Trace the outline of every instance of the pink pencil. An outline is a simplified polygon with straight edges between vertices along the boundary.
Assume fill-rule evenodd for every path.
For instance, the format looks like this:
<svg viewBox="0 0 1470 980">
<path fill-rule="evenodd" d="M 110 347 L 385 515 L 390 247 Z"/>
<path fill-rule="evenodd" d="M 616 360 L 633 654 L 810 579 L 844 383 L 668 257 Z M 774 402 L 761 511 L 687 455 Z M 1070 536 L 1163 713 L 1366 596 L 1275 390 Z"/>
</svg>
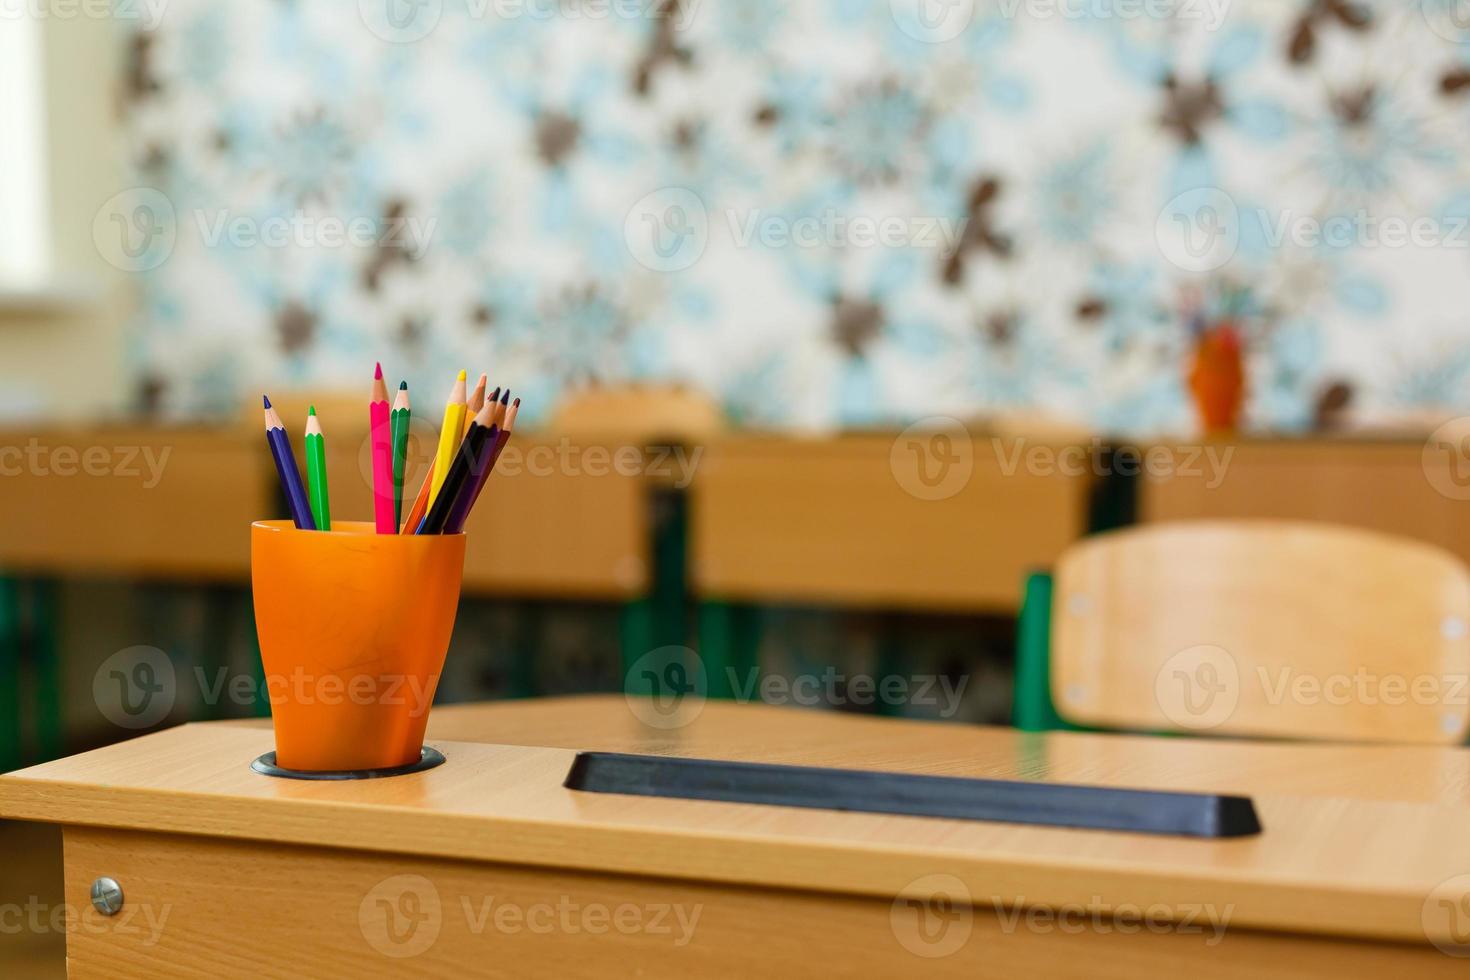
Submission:
<svg viewBox="0 0 1470 980">
<path fill-rule="evenodd" d="M 380 534 L 396 534 L 398 530 L 395 517 L 394 486 L 392 471 L 390 408 L 381 365 L 377 364 L 370 405 L 370 423 L 374 502 L 376 532 Z"/>
</svg>

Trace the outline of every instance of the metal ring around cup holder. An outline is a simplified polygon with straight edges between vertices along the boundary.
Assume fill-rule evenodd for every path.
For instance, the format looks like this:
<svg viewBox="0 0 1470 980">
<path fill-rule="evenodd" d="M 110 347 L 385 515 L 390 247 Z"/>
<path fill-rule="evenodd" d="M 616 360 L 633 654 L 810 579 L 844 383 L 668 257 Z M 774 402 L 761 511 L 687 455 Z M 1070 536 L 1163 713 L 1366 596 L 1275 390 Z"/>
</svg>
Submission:
<svg viewBox="0 0 1470 980">
<path fill-rule="evenodd" d="M 308 771 L 288 769 L 277 765 L 275 751 L 266 753 L 253 761 L 250 767 L 256 772 L 273 777 L 313 781 L 334 781 L 385 778 L 427 771 L 445 763 L 445 756 L 434 748 L 423 746 L 421 756 L 417 762 L 402 766 L 352 771 Z"/>
</svg>

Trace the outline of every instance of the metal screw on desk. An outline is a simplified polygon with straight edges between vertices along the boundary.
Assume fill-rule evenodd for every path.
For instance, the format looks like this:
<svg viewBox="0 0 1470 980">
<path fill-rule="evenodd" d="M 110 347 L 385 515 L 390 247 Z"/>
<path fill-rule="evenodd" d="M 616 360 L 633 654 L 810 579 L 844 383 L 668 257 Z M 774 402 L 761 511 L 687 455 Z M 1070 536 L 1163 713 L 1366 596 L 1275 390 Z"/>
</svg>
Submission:
<svg viewBox="0 0 1470 980">
<path fill-rule="evenodd" d="M 91 900 L 94 907 L 99 913 L 105 916 L 113 916 L 122 909 L 124 899 L 121 887 L 117 881 L 110 877 L 99 877 L 93 883 L 91 889 Z"/>
</svg>

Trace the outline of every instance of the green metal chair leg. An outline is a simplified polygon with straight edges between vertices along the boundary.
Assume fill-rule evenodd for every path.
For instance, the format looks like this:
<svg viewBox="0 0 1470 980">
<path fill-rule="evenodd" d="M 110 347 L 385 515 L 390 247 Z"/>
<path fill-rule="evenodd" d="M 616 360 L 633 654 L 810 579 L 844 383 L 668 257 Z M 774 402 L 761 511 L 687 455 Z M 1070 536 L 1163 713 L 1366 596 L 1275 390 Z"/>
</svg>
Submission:
<svg viewBox="0 0 1470 980">
<path fill-rule="evenodd" d="M 660 491 L 654 499 L 654 539 L 652 543 L 652 569 L 650 595 L 652 623 L 651 645 L 661 647 L 687 644 L 690 640 L 688 618 L 689 596 L 687 565 L 688 500 L 682 491 Z"/>
<path fill-rule="evenodd" d="M 38 580 L 33 585 L 33 665 L 36 693 L 36 707 L 37 749 L 42 760 L 56 759 L 64 755 L 65 732 L 62 711 L 62 684 L 59 642 L 60 620 L 59 586 L 52 580 Z"/>
<path fill-rule="evenodd" d="M 654 605 L 651 599 L 645 598 L 626 603 L 622 608 L 620 627 L 621 661 L 620 675 L 623 680 L 623 690 L 628 693 L 645 694 L 650 693 L 642 688 L 642 682 L 634 676 L 635 665 L 639 659 L 657 647 Z"/>
<path fill-rule="evenodd" d="M 706 673 L 709 698 L 759 700 L 760 683 L 759 656 L 760 632 L 759 609 L 721 602 L 706 602 L 701 604 L 699 618 L 699 655 Z"/>
<path fill-rule="evenodd" d="M 20 667 L 21 629 L 19 610 L 18 584 L 14 578 L 0 576 L 0 772 L 12 771 L 22 765 L 23 753 L 21 720 Z"/>
<path fill-rule="evenodd" d="M 907 704 L 893 703 L 881 694 L 886 688 L 885 680 L 891 676 L 908 677 L 908 656 L 895 631 L 893 623 L 886 618 L 880 624 L 877 666 L 877 688 L 879 692 L 874 701 L 874 712 L 880 716 L 900 717 L 906 714 Z"/>
<path fill-rule="evenodd" d="M 1055 710 L 1050 693 L 1049 658 L 1053 580 L 1049 573 L 1033 573 L 1026 581 L 1023 603 L 1019 619 L 1014 688 L 1013 720 L 1016 727 L 1025 731 L 1041 731 L 1074 727 L 1064 723 Z"/>
</svg>

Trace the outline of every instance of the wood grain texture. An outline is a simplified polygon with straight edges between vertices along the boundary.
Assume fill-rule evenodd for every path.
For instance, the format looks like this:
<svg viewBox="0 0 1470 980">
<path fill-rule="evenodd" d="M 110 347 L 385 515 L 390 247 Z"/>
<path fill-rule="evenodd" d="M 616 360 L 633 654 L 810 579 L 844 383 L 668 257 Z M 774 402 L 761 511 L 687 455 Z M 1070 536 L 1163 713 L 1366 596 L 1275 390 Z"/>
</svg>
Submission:
<svg viewBox="0 0 1470 980">
<path fill-rule="evenodd" d="M 246 580 L 249 573 L 248 523 L 272 515 L 271 462 L 260 430 L 142 427 L 0 431 L 0 566 L 8 570 L 77 576 L 120 575 L 145 578 Z"/>
<path fill-rule="evenodd" d="M 625 441 L 634 440 L 641 445 L 649 442 L 702 444 L 720 434 L 726 425 L 719 405 L 705 393 L 683 387 L 663 385 L 618 385 L 587 387 L 566 392 L 557 405 L 550 422 L 553 431 L 580 439 Z"/>
<path fill-rule="evenodd" d="M 722 600 L 796 602 L 949 610 L 1006 611 L 1017 608 L 1024 574 L 1050 565 L 1085 529 L 1089 475 L 1068 476 L 1025 462 L 1026 451 L 1057 452 L 1059 447 L 952 433 L 928 435 L 850 436 L 830 439 L 730 438 L 710 445 L 691 491 L 691 563 L 693 583 L 702 597 Z"/>
<path fill-rule="evenodd" d="M 649 583 L 648 487 L 641 475 L 644 459 L 643 448 L 563 439 L 559 436 L 517 431 L 466 525 L 467 539 L 463 592 L 467 595 L 549 596 L 620 600 L 645 594 Z M 329 480 L 334 518 L 371 520 L 372 498 L 368 428 L 358 423 L 329 431 Z M 410 496 L 419 486 L 434 448 L 431 429 L 414 427 L 405 495 Z M 621 471 L 613 465 L 616 452 L 624 453 Z"/>
<path fill-rule="evenodd" d="M 1053 698 L 1064 718 L 1096 727 L 1367 741 L 1463 743 L 1470 728 L 1470 571 L 1450 553 L 1411 540 L 1345 527 L 1286 521 L 1200 521 L 1153 525 L 1093 537 L 1068 550 L 1056 567 L 1051 681 Z"/>
<path fill-rule="evenodd" d="M 413 776 L 362 783 L 300 783 L 257 776 L 247 762 L 271 746 L 270 732 L 245 724 L 185 726 L 0 778 L 0 815 L 55 822 L 576 871 L 892 898 L 913 882 L 938 870 L 954 875 L 976 895 L 1021 896 L 1033 906 L 1227 903 L 1241 928 L 1424 942 L 1424 906 L 1440 883 L 1470 871 L 1464 752 L 1440 748 L 1400 748 L 1391 761 L 1405 771 L 1403 799 L 1350 792 L 1354 778 L 1390 767 L 1379 748 L 1350 749 L 1314 758 L 1318 766 L 1336 765 L 1337 796 L 1324 784 L 1317 795 L 1294 791 L 1292 768 L 1311 756 L 1274 754 L 1269 745 L 1255 761 L 1264 788 L 1254 794 L 1265 830 L 1260 837 L 1221 841 L 574 793 L 560 785 L 574 753 L 569 749 L 431 739 L 450 759 L 444 767 Z M 942 739 L 934 726 L 882 720 L 890 735 L 857 737 L 828 716 L 784 709 L 709 704 L 690 730 L 735 733 L 712 757 L 761 757 L 779 745 L 782 761 L 965 775 L 1055 779 L 1059 770 L 1126 787 L 1177 789 L 1191 767 L 1200 789 L 1251 791 L 1249 745 L 1234 757 L 1194 758 L 1183 743 L 1157 767 L 1110 736 L 1024 736 L 1008 730 L 971 730 L 989 749 Z M 512 712 L 527 740 L 573 728 L 567 717 L 588 710 L 589 699 L 574 699 Z M 679 751 L 684 730 L 648 734 L 645 751 Z M 580 734 L 590 748 L 625 748 L 616 731 L 605 743 Z"/>
<path fill-rule="evenodd" d="M 108 575 L 179 580 L 249 581 L 249 523 L 277 516 L 276 476 L 259 427 L 222 429 L 88 429 L 0 434 L 0 568 L 73 576 Z M 555 596 L 619 601 L 646 594 L 649 579 L 648 502 L 644 449 L 517 433 L 469 523 L 463 592 L 470 595 Z M 333 515 L 339 520 L 372 519 L 372 496 L 365 398 L 348 423 L 323 415 Z M 57 451 L 106 453 L 111 469 L 106 475 L 88 476 L 73 461 L 74 476 L 55 475 Z M 149 486 L 145 452 L 164 462 L 156 485 Z M 286 421 L 300 456 L 301 420 L 294 416 Z M 34 437 L 43 461 L 40 467 L 26 460 Z"/>
<path fill-rule="evenodd" d="M 1222 479 L 1201 463 L 1196 474 L 1144 475 L 1140 485 L 1139 518 L 1143 523 L 1201 518 L 1270 518 L 1328 522 L 1401 535 L 1449 550 L 1470 563 L 1470 511 L 1463 502 L 1438 492 L 1429 477 L 1445 482 L 1439 473 L 1451 465 L 1448 456 L 1426 455 L 1424 439 L 1382 440 L 1352 439 L 1318 440 L 1274 440 L 1208 441 L 1201 447 L 1169 447 L 1181 462 L 1198 457 L 1196 449 L 1212 451 L 1224 462 Z"/>
<path fill-rule="evenodd" d="M 72 980 L 216 976 L 274 977 L 423 975 L 485 977 L 746 977 L 772 973 L 784 977 L 859 978 L 914 975 L 963 978 L 1128 978 L 1153 974 L 1200 977 L 1335 978 L 1361 976 L 1449 976 L 1463 966 L 1426 945 L 1389 944 L 1263 933 L 1236 928 L 1225 910 L 1202 910 L 1191 922 L 1111 918 L 1092 907 L 1051 910 L 996 906 L 989 895 L 949 893 L 950 905 L 655 879 L 612 876 L 189 837 L 71 828 L 66 835 L 67 900 L 81 915 L 68 938 Z M 88 902 L 90 883 L 104 873 L 121 882 L 126 900 L 123 913 L 111 919 L 95 914 Z"/>
<path fill-rule="evenodd" d="M 649 484 L 643 476 L 645 456 L 641 445 L 570 440 L 552 435 L 516 431 L 465 528 L 469 537 L 464 578 L 466 594 L 498 594 L 626 600 L 647 594 L 651 577 L 650 549 Z"/>
<path fill-rule="evenodd" d="M 669 732 L 644 725 L 621 696 L 593 695 L 580 697 L 435 707 L 428 730 L 431 738 L 494 744 L 513 744 L 775 763 L 871 768 L 991 778 L 1041 779 L 1055 782 L 1151 786 L 1203 792 L 1228 788 L 1241 793 L 1374 800 L 1470 808 L 1470 749 L 1416 745 L 1367 745 L 1318 742 L 1255 742 L 1243 740 L 1068 732 L 1028 733 L 1006 728 L 889 719 L 770 706 L 709 702 L 687 726 Z M 267 727 L 268 720 L 223 723 Z"/>
</svg>

